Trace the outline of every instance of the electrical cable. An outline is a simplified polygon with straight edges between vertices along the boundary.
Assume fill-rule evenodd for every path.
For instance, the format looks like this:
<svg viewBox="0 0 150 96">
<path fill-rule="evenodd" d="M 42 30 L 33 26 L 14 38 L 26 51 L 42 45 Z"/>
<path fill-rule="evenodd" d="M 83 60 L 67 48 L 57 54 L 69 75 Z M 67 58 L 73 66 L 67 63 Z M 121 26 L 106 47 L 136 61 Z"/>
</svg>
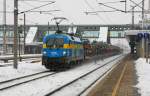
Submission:
<svg viewBox="0 0 150 96">
<path fill-rule="evenodd" d="M 20 1 L 26 1 L 39 2 L 52 2 L 54 1 L 50 1 L 38 0 L 17 0 Z"/>
<path fill-rule="evenodd" d="M 112 2 L 106 2 L 102 4 L 105 4 L 114 3 L 118 3 L 123 2 L 125 1 L 116 1 Z M 96 1 L 97 1 L 98 0 L 96 0 Z"/>
<path fill-rule="evenodd" d="M 118 9 L 114 7 L 112 7 L 108 5 L 101 3 L 97 3 L 99 4 L 112 9 L 117 10 L 115 11 L 125 12 L 125 11 Z"/>
<path fill-rule="evenodd" d="M 135 7 L 139 6 L 142 2 L 142 1 L 138 3 L 137 2 Z M 131 8 L 129 11 L 131 11 L 133 9 Z"/>
<path fill-rule="evenodd" d="M 47 13 L 49 12 L 56 11 L 61 11 L 59 10 L 53 10 L 41 11 L 31 11 L 31 10 L 30 8 L 30 11 L 25 11 L 25 13 L 31 12 L 29 13 L 31 13 L 35 12 L 38 13 L 39 12 L 41 14 L 48 14 L 54 17 L 55 17 L 55 15 L 51 13 Z M 29 3 L 25 2 L 26 0 L 21 0 L 24 1 L 24 3 L 26 3 L 28 5 L 34 7 Z M 53 3 L 52 1 L 51 3 L 47 3 L 49 4 Z M 44 7 L 42 6 L 44 5 L 40 6 L 40 7 Z M 35 9 L 32 8 L 32 9 L 33 10 Z M 29 0 L 27 0 L 28 2 Z M 31 0 L 29 1 L 33 1 Z M 37 8 L 36 6 L 35 8 Z M 22 13 L 21 11 L 20 13 Z M 49 0 L 49 2 L 50 2 L 50 1 Z M 45 3 L 45 5 L 46 5 L 46 4 Z M 38 6 L 38 8 L 39 8 L 39 7 Z"/>
<path fill-rule="evenodd" d="M 108 15 L 107 16 L 105 12 L 104 12 L 107 19 L 108 17 L 109 21 L 110 22 L 112 23 L 112 22 Z M 102 10 L 102 11 L 106 11 L 100 6 L 99 6 Z M 97 4 L 99 2 L 96 0 Z"/>
<path fill-rule="evenodd" d="M 19 14 L 24 13 L 30 11 L 41 8 L 42 7 L 44 7 L 53 3 L 56 3 L 54 2 L 49 2 L 51 3 L 44 4 L 40 6 L 35 7 L 25 11 L 23 11 L 17 14 Z"/>
<path fill-rule="evenodd" d="M 130 0 L 130 1 L 140 8 L 143 8 L 138 4 L 134 2 L 134 1 Z M 143 2 L 141 0 L 140 4 Z M 144 10 L 145 10 L 145 9 L 144 8 Z"/>
<path fill-rule="evenodd" d="M 89 4 L 87 0 L 84 0 L 85 2 L 89 7 L 91 9 L 94 11 L 96 15 L 99 19 L 101 21 L 102 20 L 106 23 L 105 19 L 104 19 L 96 12 L 95 11 L 95 9 Z"/>
</svg>

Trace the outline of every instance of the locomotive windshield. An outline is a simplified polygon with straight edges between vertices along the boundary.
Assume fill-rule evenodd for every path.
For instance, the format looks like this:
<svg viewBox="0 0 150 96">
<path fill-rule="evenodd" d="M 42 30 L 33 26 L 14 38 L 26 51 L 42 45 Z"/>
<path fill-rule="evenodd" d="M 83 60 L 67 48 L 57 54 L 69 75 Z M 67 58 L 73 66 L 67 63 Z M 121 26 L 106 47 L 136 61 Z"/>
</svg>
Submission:
<svg viewBox="0 0 150 96">
<path fill-rule="evenodd" d="M 51 38 L 47 40 L 46 44 L 48 48 L 63 48 L 64 43 L 64 39 L 62 38 Z"/>
</svg>

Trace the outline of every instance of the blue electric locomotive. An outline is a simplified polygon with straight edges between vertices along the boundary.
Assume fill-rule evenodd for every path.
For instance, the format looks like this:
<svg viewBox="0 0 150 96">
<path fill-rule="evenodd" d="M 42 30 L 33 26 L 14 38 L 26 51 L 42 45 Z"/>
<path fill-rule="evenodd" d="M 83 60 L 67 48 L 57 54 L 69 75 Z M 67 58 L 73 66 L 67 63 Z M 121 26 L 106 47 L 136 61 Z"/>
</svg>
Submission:
<svg viewBox="0 0 150 96">
<path fill-rule="evenodd" d="M 61 67 L 70 67 L 71 64 L 77 63 L 81 61 L 83 61 L 84 57 L 84 52 L 83 45 L 80 39 L 80 38 L 66 34 L 50 34 L 52 35 L 48 35 L 44 37 L 43 42 L 43 46 L 42 55 L 43 53 L 42 60 L 42 66 L 43 64 L 46 68 L 51 69 Z"/>
</svg>

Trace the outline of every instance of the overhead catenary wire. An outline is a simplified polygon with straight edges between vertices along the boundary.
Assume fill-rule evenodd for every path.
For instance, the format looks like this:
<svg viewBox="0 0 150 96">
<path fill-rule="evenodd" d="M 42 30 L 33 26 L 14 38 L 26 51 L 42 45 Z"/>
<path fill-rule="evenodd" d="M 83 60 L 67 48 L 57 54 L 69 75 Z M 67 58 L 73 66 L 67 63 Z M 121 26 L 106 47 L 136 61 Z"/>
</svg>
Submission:
<svg viewBox="0 0 150 96">
<path fill-rule="evenodd" d="M 58 4 L 55 4 L 55 8 L 57 8 L 61 11 L 60 12 L 58 16 L 61 17 L 64 17 L 68 19 L 67 22 L 67 23 L 70 22 L 68 23 L 73 22 L 74 18 L 73 17 L 71 13 L 71 15 L 69 14 L 66 15 L 64 9 L 63 11 L 61 6 L 57 6 L 60 4 L 56 3 Z M 57 15 L 56 14 L 49 14 L 52 15 L 54 19 L 55 17 L 56 19 Z M 48 14 L 50 13 L 41 13 L 44 14 Z M 77 20 L 75 21 L 79 21 L 81 20 Z M 73 10 L 72 9 L 72 11 L 73 11 Z"/>
<path fill-rule="evenodd" d="M 104 21 L 106 24 L 106 20 L 101 17 L 97 12 L 95 12 L 95 9 L 89 4 L 87 0 L 84 0 L 87 5 L 88 5 L 90 9 L 94 11 L 97 17 L 98 17 L 101 22 L 101 20 Z"/>
<path fill-rule="evenodd" d="M 39 2 L 50 2 L 52 1 L 44 0 L 46 1 L 42 0 L 17 0 L 20 1 L 26 1 Z"/>
<path fill-rule="evenodd" d="M 23 11 L 17 14 L 20 14 L 28 12 L 33 10 L 38 9 L 45 6 L 49 5 L 53 3 L 54 3 L 56 2 L 52 2 L 39 6 L 35 7 L 25 11 Z"/>
<path fill-rule="evenodd" d="M 28 13 L 31 12 L 41 12 L 39 13 L 46 12 L 50 12 L 59 11 L 61 10 L 41 10 L 37 11 L 28 11 Z M 28 2 L 22 2 L 25 4 L 31 7 L 37 7 L 33 5 L 32 5 Z M 23 0 L 25 1 L 27 0 Z"/>
<path fill-rule="evenodd" d="M 43 12 L 48 12 L 61 11 L 59 10 L 39 10 L 37 11 L 28 11 L 25 13 L 40 13 L 41 14 Z M 37 8 L 35 7 L 37 6 L 32 5 L 28 2 L 24 2 L 26 1 L 37 1 L 35 0 L 20 0 L 23 1 L 23 3 L 31 7 Z M 51 1 L 47 1 L 48 2 L 53 2 Z M 38 1 L 39 1 L 40 0 L 38 0 Z M 43 7 L 44 7 L 44 6 L 43 5 Z M 46 2 L 46 1 L 45 1 L 45 2 Z"/>
<path fill-rule="evenodd" d="M 58 11 L 62 11 L 57 9 L 56 10 L 36 10 L 37 9 L 41 8 L 41 7 L 47 6 L 47 4 L 52 4 L 52 3 L 55 3 L 55 1 L 51 1 L 52 2 L 48 1 L 48 2 L 50 2 L 50 3 L 45 4 L 38 7 L 33 6 L 35 7 L 27 11 L 18 12 L 21 14 L 21 13 L 39 13 L 39 14 L 48 14 L 52 16 L 55 17 L 55 15 L 54 14 L 52 14 L 52 12 L 58 12 Z M 32 1 L 32 0 L 21 0 L 24 1 L 24 2 L 26 5 L 29 5 L 29 6 L 33 7 L 29 2 L 25 2 L 25 1 Z M 38 0 L 39 1 L 39 0 Z M 35 11 L 34 11 L 35 10 Z"/>
<path fill-rule="evenodd" d="M 39 6 L 37 6 L 28 10 L 24 11 L 18 12 L 18 14 L 29 12 L 43 12 L 56 11 L 61 11 L 59 10 L 48 10 L 36 11 L 31 11 L 37 9 L 38 9 L 45 6 L 49 5 L 53 3 L 54 3 L 56 2 L 52 2 Z M 14 11 L 6 11 L 6 13 L 14 13 Z M 0 11 L 0 13 L 4 13 L 4 11 Z M 31 6 L 33 7 L 32 4 Z"/>
<path fill-rule="evenodd" d="M 138 4 L 142 4 L 142 1 L 138 3 L 134 6 L 136 7 L 140 5 Z M 133 10 L 131 9 L 133 8 L 129 9 L 129 11 Z"/>
<path fill-rule="evenodd" d="M 112 24 L 112 22 L 109 16 L 104 12 L 106 17 L 110 20 L 108 21 L 111 22 Z M 100 6 L 99 7 L 103 10 L 101 11 L 106 11 Z M 97 0 L 95 1 L 98 2 Z M 115 10 L 114 9 L 114 11 L 115 11 Z"/>
<path fill-rule="evenodd" d="M 107 4 L 112 3 L 110 4 L 115 3 L 125 2 L 124 1 L 124 0 L 120 1 L 118 1 L 108 2 L 103 3 L 103 4 Z M 97 0 L 95 1 L 99 2 Z"/>
<path fill-rule="evenodd" d="M 143 3 L 142 2 L 142 1 L 138 4 L 132 0 L 129 0 L 136 5 L 138 7 L 142 9 L 142 8 L 139 4 Z M 144 8 L 144 10 L 145 10 L 145 9 Z"/>
<path fill-rule="evenodd" d="M 98 11 L 92 11 L 84 12 L 87 14 L 99 12 L 107 12 L 105 13 L 110 12 L 116 12 L 116 10 L 104 11 L 106 10 L 102 10 Z"/>
<path fill-rule="evenodd" d="M 106 11 L 106 10 L 103 10 L 103 11 L 95 11 L 95 12 L 100 13 L 100 12 L 117 12 L 118 11 L 118 12 L 123 12 L 123 13 L 130 13 L 130 12 L 133 12 L 131 11 L 132 9 L 130 9 L 129 11 L 127 11 L 126 6 L 127 6 L 127 3 L 126 4 L 127 0 L 122 0 L 122 1 L 106 2 L 106 3 L 97 3 L 106 7 L 113 9 L 113 10 L 108 10 Z M 109 3 L 116 3 L 116 2 L 125 3 L 125 10 L 122 10 L 108 5 L 105 5 Z M 136 4 L 136 7 L 138 6 L 139 7 L 140 7 L 139 4 L 141 4 L 142 2 L 139 3 L 138 4 L 134 2 L 134 4 Z M 89 13 L 90 14 L 90 13 L 94 13 L 94 11 L 93 12 L 85 12 L 87 14 Z M 142 11 L 133 11 L 138 13 Z M 96 0 L 98 2 L 98 0 Z M 131 1 L 131 0 L 130 0 Z M 133 3 L 133 2 L 132 3 Z"/>
<path fill-rule="evenodd" d="M 37 7 L 35 5 L 31 5 L 28 1 L 27 3 L 25 0 L 22 2 L 20 2 L 26 4 L 28 6 L 33 7 Z"/>
<path fill-rule="evenodd" d="M 109 11 L 111 10 L 107 11 L 103 10 L 105 11 L 95 11 L 96 12 L 113 12 L 117 11 L 122 12 L 129 13 L 133 12 L 132 9 L 132 8 L 127 11 L 121 10 L 114 7 L 109 6 L 103 3 L 99 3 L 109 8 L 114 9 L 114 10 Z M 134 2 L 135 6 L 136 7 L 140 7 L 141 8 L 140 4 L 142 3 L 142 1 L 139 3 L 135 3 L 134 0 L 132 3 Z M 134 11 L 136 13 L 141 13 L 143 11 Z M 94 13 L 94 11 L 93 12 L 85 12 L 86 14 L 90 13 Z M 150 11 L 145 10 L 144 11 L 148 12 Z"/>
<path fill-rule="evenodd" d="M 91 12 L 93 11 L 89 12 L 84 12 L 87 14 L 95 14 L 93 13 L 97 14 L 101 12 L 105 12 L 103 13 L 110 12 L 117 12 L 115 11 L 124 12 L 126 11 L 118 9 L 117 8 L 106 5 L 105 6 L 106 3 L 98 3 L 98 1 L 97 0 L 95 1 L 99 4 L 101 4 L 106 7 L 108 7 L 112 9 L 113 9 L 115 10 L 111 10 L 105 11 L 101 6 L 102 11 L 95 11 Z M 107 2 L 107 3 L 111 3 L 122 2 L 127 2 L 123 0 L 121 1 Z M 108 16 L 107 14 L 106 16 L 109 20 L 110 23 L 111 21 L 111 20 Z M 105 5 L 103 5 L 103 4 L 104 4 Z M 99 7 L 100 7 L 100 6 L 99 5 Z M 92 7 L 92 9 L 93 9 L 93 8 Z"/>
<path fill-rule="evenodd" d="M 40 13 L 49 12 L 53 12 L 57 11 L 56 12 L 61 10 L 42 10 L 38 11 L 29 11 L 24 13 Z M 15 12 L 11 11 L 6 11 L 6 13 L 14 14 L 13 13 Z M 5 13 L 2 11 L 0 11 L 0 13 Z"/>
<path fill-rule="evenodd" d="M 99 4 L 112 9 L 117 10 L 115 11 L 126 12 L 123 10 L 121 10 L 114 7 L 112 7 L 103 3 L 97 3 Z"/>
</svg>

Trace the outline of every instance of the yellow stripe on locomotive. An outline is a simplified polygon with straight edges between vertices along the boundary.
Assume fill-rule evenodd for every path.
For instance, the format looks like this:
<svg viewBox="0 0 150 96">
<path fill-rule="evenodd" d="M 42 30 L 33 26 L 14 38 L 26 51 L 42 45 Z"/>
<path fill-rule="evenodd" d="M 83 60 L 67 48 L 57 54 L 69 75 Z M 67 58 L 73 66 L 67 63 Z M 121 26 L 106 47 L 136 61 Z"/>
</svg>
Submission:
<svg viewBox="0 0 150 96">
<path fill-rule="evenodd" d="M 43 44 L 43 48 L 47 48 L 46 44 Z"/>
<path fill-rule="evenodd" d="M 63 47 L 65 49 L 70 49 L 70 48 L 72 49 L 77 48 L 75 49 L 80 49 L 81 48 L 82 50 L 83 46 L 82 44 L 64 44 Z M 43 44 L 43 48 L 47 48 L 46 44 Z"/>
<path fill-rule="evenodd" d="M 83 48 L 83 45 L 81 44 L 64 44 L 64 47 L 62 48 L 66 49 L 73 48 L 71 49 L 76 48 L 78 49 Z"/>
</svg>

